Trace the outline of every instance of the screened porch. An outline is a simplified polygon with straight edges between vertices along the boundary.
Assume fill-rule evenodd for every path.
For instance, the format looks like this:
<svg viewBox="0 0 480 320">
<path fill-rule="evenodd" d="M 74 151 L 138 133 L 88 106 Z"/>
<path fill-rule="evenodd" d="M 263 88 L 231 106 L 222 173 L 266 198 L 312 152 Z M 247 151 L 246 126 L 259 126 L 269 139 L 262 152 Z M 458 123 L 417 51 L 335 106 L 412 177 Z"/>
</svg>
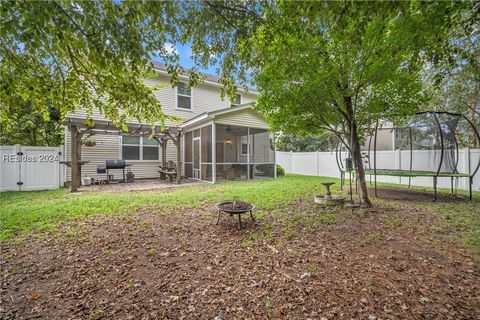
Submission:
<svg viewBox="0 0 480 320">
<path fill-rule="evenodd" d="M 262 128 L 229 124 L 231 120 L 235 122 L 235 117 L 245 118 L 245 112 L 240 112 L 227 117 L 207 117 L 203 123 L 189 128 L 184 128 L 184 175 L 187 177 L 212 182 L 231 180 L 250 180 L 270 178 L 275 178 L 275 156 L 273 136 L 267 129 L 265 124 L 261 124 Z M 253 112 L 249 108 L 246 112 Z"/>
</svg>

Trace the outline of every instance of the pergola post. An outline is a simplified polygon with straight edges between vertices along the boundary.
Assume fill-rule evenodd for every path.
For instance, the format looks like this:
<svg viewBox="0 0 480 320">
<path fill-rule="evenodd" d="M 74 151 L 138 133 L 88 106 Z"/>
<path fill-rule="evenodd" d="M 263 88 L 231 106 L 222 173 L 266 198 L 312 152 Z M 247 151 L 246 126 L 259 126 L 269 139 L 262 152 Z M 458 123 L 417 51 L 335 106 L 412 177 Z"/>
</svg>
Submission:
<svg viewBox="0 0 480 320">
<path fill-rule="evenodd" d="M 176 143 L 177 153 L 177 173 L 176 180 L 177 184 L 180 184 L 181 182 L 182 171 L 181 158 L 181 130 L 177 135 L 175 145 Z"/>
<path fill-rule="evenodd" d="M 68 118 L 65 122 L 71 131 L 71 139 L 70 143 L 71 161 L 65 161 L 66 165 L 71 167 L 71 192 L 78 191 L 81 179 L 81 165 L 86 162 L 81 160 L 81 156 L 82 138 L 84 134 L 93 135 L 97 134 L 106 135 L 120 135 L 142 136 L 151 135 L 161 145 L 162 153 L 161 161 L 163 166 L 167 166 L 167 146 L 169 138 L 177 148 L 177 183 L 181 183 L 182 171 L 181 148 L 181 140 L 182 138 L 181 129 L 177 127 L 172 127 L 160 129 L 157 126 L 151 127 L 141 124 L 129 124 L 127 132 L 123 132 L 123 130 L 117 127 L 109 121 L 96 121 L 94 125 L 87 125 L 84 119 Z"/>
<path fill-rule="evenodd" d="M 167 159 L 166 161 L 167 146 L 168 140 L 162 140 L 161 146 L 162 148 L 162 166 L 165 167 L 166 165 Z"/>
<path fill-rule="evenodd" d="M 77 161 L 80 162 L 81 162 L 82 158 L 82 138 L 86 131 L 84 130 L 79 130 L 79 131 L 76 138 L 77 140 L 76 149 L 77 147 Z M 81 184 L 81 179 L 82 173 L 81 175 L 82 169 L 82 164 L 80 163 L 77 164 L 78 169 L 77 174 L 77 182 L 79 187 Z"/>
<path fill-rule="evenodd" d="M 79 183 L 78 178 L 79 169 L 78 164 L 78 150 L 77 143 L 78 129 L 76 125 L 72 125 L 70 126 L 71 134 L 71 168 L 71 192 L 75 192 L 78 191 L 78 187 Z"/>
</svg>

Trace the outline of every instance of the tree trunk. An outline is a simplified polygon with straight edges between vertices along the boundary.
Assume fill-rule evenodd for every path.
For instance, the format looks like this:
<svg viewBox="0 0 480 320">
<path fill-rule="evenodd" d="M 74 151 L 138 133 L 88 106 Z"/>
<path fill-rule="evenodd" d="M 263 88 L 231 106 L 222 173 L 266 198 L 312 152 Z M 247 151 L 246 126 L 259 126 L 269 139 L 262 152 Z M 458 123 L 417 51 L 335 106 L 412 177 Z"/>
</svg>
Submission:
<svg viewBox="0 0 480 320">
<path fill-rule="evenodd" d="M 359 184 L 359 193 L 360 203 L 370 207 L 372 205 L 368 195 L 368 191 L 365 176 L 365 172 L 362 159 L 360 142 L 359 140 L 356 121 L 352 103 L 352 97 L 344 97 L 344 103 L 346 108 L 347 114 L 347 121 L 349 125 L 350 137 L 349 141 L 350 147 L 351 155 L 354 165 L 356 172 L 356 179 Z"/>
<path fill-rule="evenodd" d="M 477 146 L 477 140 L 474 129 L 470 127 L 468 129 L 468 146 L 471 148 L 476 148 Z M 469 109 L 467 113 L 467 117 L 475 126 L 476 122 L 474 109 Z"/>
<path fill-rule="evenodd" d="M 474 99 L 472 102 L 471 106 L 468 110 L 467 116 L 470 121 L 476 126 L 477 125 L 476 114 L 475 109 L 476 111 L 477 102 L 480 100 Z M 472 148 L 478 148 L 477 143 L 480 143 L 477 139 L 475 132 L 473 128 L 469 128 L 468 133 L 468 137 L 469 147 Z M 474 88 L 475 88 L 475 94 L 476 98 L 480 92 L 480 78 L 476 79 Z"/>
<path fill-rule="evenodd" d="M 368 195 L 368 191 L 365 176 L 365 172 L 362 159 L 360 143 L 358 138 L 358 134 L 356 129 L 356 125 L 355 120 L 352 126 L 354 129 L 351 134 L 351 141 L 352 159 L 355 167 L 356 173 L 356 178 L 359 184 L 359 194 L 360 202 L 365 205 L 370 206 L 372 205 Z"/>
</svg>

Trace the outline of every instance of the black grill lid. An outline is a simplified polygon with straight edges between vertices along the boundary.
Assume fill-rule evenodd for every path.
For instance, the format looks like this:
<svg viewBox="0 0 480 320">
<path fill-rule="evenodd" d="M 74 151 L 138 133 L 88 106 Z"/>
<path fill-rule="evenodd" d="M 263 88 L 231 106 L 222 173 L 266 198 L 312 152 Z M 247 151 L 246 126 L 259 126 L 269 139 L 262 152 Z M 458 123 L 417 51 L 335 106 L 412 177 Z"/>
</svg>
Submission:
<svg viewBox="0 0 480 320">
<path fill-rule="evenodd" d="M 125 160 L 121 159 L 116 159 L 118 160 L 106 160 L 106 168 L 108 169 L 112 169 L 121 168 L 119 169 L 125 168 L 126 164 Z"/>
</svg>

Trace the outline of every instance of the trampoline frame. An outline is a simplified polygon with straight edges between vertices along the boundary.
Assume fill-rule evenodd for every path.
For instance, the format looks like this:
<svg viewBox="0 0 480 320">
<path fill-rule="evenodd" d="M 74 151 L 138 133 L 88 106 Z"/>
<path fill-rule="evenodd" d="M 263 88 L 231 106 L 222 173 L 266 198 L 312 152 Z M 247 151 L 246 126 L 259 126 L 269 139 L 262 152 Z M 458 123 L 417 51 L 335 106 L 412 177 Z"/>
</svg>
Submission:
<svg viewBox="0 0 480 320">
<path fill-rule="evenodd" d="M 397 170 L 377 169 L 377 135 L 379 128 L 378 120 L 376 124 L 373 137 L 373 171 L 371 168 L 371 159 L 370 155 L 372 135 L 370 135 L 368 146 L 368 168 L 364 172 L 370 176 L 370 184 L 372 184 L 372 174 L 374 177 L 374 184 L 375 196 L 378 197 L 377 190 L 377 175 L 405 177 L 409 178 L 408 189 L 411 185 L 411 178 L 416 177 L 432 177 L 433 181 L 434 197 L 435 202 L 437 199 L 437 186 L 439 177 L 451 177 L 451 191 L 454 192 L 454 178 L 468 178 L 469 192 L 469 200 L 472 200 L 472 192 L 473 178 L 480 169 L 480 157 L 475 168 L 472 173 L 459 173 L 457 169 L 459 156 L 458 144 L 455 133 L 453 134 L 455 145 L 456 158 L 454 172 L 450 173 L 446 172 L 441 172 L 444 158 L 444 140 L 442 128 L 438 116 L 440 114 L 446 114 L 464 119 L 472 129 L 480 146 L 480 133 L 471 121 L 465 115 L 458 113 L 435 111 L 426 111 L 416 113 L 415 115 L 433 114 L 440 136 L 440 141 L 441 151 L 439 164 L 437 170 L 432 172 L 424 171 L 412 171 L 413 157 L 412 127 L 403 127 L 409 129 L 410 163 L 409 170 Z M 345 177 L 345 169 L 343 168 L 341 144 L 340 142 L 335 149 L 336 155 L 336 162 L 341 174 L 341 188 L 343 188 Z M 395 127 L 389 129 L 393 130 L 400 129 Z"/>
</svg>

